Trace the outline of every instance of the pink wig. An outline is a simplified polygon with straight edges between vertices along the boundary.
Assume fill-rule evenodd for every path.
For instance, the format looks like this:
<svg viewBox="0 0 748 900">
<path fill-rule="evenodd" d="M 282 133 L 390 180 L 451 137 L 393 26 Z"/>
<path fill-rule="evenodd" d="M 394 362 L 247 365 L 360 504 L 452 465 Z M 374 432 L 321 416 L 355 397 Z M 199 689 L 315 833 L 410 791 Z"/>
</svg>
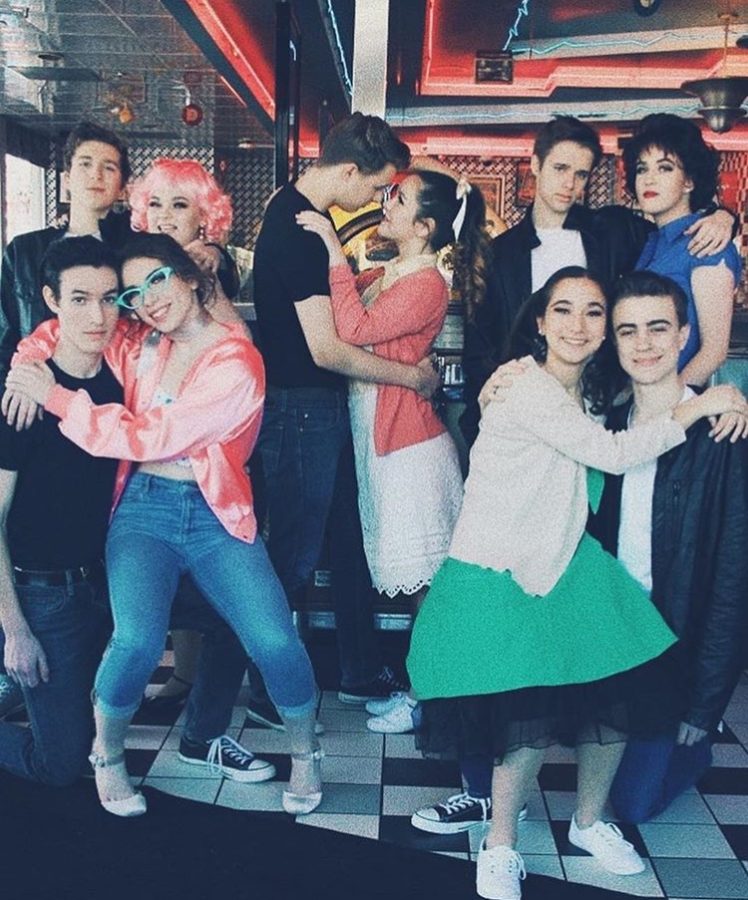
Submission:
<svg viewBox="0 0 748 900">
<path fill-rule="evenodd" d="M 230 197 L 222 191 L 213 176 L 197 161 L 166 158 L 158 158 L 143 176 L 135 181 L 130 190 L 129 201 L 132 212 L 131 225 L 135 231 L 147 231 L 147 210 L 151 197 L 160 183 L 166 182 L 195 201 L 205 222 L 205 237 L 208 242 L 224 243 L 228 236 L 232 220 L 232 209 Z"/>
</svg>

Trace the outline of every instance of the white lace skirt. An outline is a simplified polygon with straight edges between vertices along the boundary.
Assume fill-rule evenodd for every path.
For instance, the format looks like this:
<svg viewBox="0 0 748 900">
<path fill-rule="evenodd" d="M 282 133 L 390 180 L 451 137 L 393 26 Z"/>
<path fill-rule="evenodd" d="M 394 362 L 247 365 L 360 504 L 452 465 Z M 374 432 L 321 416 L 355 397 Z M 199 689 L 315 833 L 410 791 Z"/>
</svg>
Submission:
<svg viewBox="0 0 748 900">
<path fill-rule="evenodd" d="M 391 597 L 401 592 L 411 594 L 428 585 L 447 554 L 462 500 L 463 482 L 456 448 L 449 434 L 445 433 L 431 439 L 382 456 L 376 456 L 374 445 L 374 421 L 377 391 L 376 385 L 353 382 L 350 387 L 349 402 L 359 493 L 359 506 L 366 554 L 374 589 Z"/>
</svg>

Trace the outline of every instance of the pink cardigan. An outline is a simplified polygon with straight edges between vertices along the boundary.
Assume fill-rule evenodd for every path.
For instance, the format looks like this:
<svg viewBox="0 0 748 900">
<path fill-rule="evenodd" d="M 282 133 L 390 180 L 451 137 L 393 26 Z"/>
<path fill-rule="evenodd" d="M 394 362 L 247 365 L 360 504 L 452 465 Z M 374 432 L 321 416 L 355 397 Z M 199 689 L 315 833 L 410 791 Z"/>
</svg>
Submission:
<svg viewBox="0 0 748 900">
<path fill-rule="evenodd" d="M 257 534 L 251 484 L 244 466 L 255 444 L 260 427 L 265 389 L 264 367 L 260 356 L 240 325 L 226 325 L 226 336 L 210 347 L 191 365 L 172 404 L 151 408 L 151 400 L 161 378 L 170 349 L 170 341 L 141 325 L 122 319 L 104 356 L 114 375 L 123 383 L 125 404 L 94 404 L 85 390 L 72 391 L 55 385 L 44 408 L 60 418 L 60 431 L 93 456 L 107 456 L 121 460 L 116 479 L 113 510 L 121 496 L 134 461 L 163 461 L 188 456 L 199 487 L 208 505 L 231 535 L 252 544 Z M 56 345 L 59 331 L 57 319 L 43 322 L 30 337 L 22 340 L 15 361 L 50 357 Z"/>
<path fill-rule="evenodd" d="M 448 294 L 446 283 L 436 267 L 423 268 L 404 276 L 382 291 L 372 305 L 366 308 L 361 301 L 354 276 L 347 263 L 330 268 L 329 278 L 335 326 L 340 338 L 350 344 L 372 346 L 374 353 L 380 357 L 408 364 L 416 364 L 427 355 L 435 338 L 441 330 L 447 310 Z M 401 386 L 381 384 L 377 388 L 374 433 L 375 451 L 380 456 L 430 439 L 447 431 L 429 403 L 414 391 Z M 372 282 L 378 270 L 364 273 L 359 283 Z"/>
</svg>

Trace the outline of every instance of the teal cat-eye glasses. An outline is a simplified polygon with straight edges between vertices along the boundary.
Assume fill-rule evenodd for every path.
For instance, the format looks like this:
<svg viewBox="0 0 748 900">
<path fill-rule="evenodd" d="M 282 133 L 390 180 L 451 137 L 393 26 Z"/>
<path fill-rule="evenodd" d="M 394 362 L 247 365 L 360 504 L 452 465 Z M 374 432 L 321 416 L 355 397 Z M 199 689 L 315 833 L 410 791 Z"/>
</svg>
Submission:
<svg viewBox="0 0 748 900">
<path fill-rule="evenodd" d="M 173 267 L 164 265 L 156 269 L 149 274 L 142 285 L 126 289 L 117 297 L 116 301 L 119 306 L 129 310 L 136 310 L 144 305 L 146 292 L 157 294 L 165 290 L 174 271 Z"/>
</svg>

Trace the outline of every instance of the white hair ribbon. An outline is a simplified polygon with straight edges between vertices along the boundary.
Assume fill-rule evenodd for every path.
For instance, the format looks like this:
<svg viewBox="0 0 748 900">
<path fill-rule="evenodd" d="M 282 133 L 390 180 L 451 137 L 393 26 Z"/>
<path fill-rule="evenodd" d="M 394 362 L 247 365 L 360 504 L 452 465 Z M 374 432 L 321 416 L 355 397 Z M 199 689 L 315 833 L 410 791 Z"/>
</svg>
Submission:
<svg viewBox="0 0 748 900">
<path fill-rule="evenodd" d="M 456 186 L 456 199 L 461 201 L 459 208 L 452 225 L 455 241 L 459 241 L 460 235 L 466 216 L 467 198 L 472 188 L 471 184 L 461 175 Z"/>
</svg>

